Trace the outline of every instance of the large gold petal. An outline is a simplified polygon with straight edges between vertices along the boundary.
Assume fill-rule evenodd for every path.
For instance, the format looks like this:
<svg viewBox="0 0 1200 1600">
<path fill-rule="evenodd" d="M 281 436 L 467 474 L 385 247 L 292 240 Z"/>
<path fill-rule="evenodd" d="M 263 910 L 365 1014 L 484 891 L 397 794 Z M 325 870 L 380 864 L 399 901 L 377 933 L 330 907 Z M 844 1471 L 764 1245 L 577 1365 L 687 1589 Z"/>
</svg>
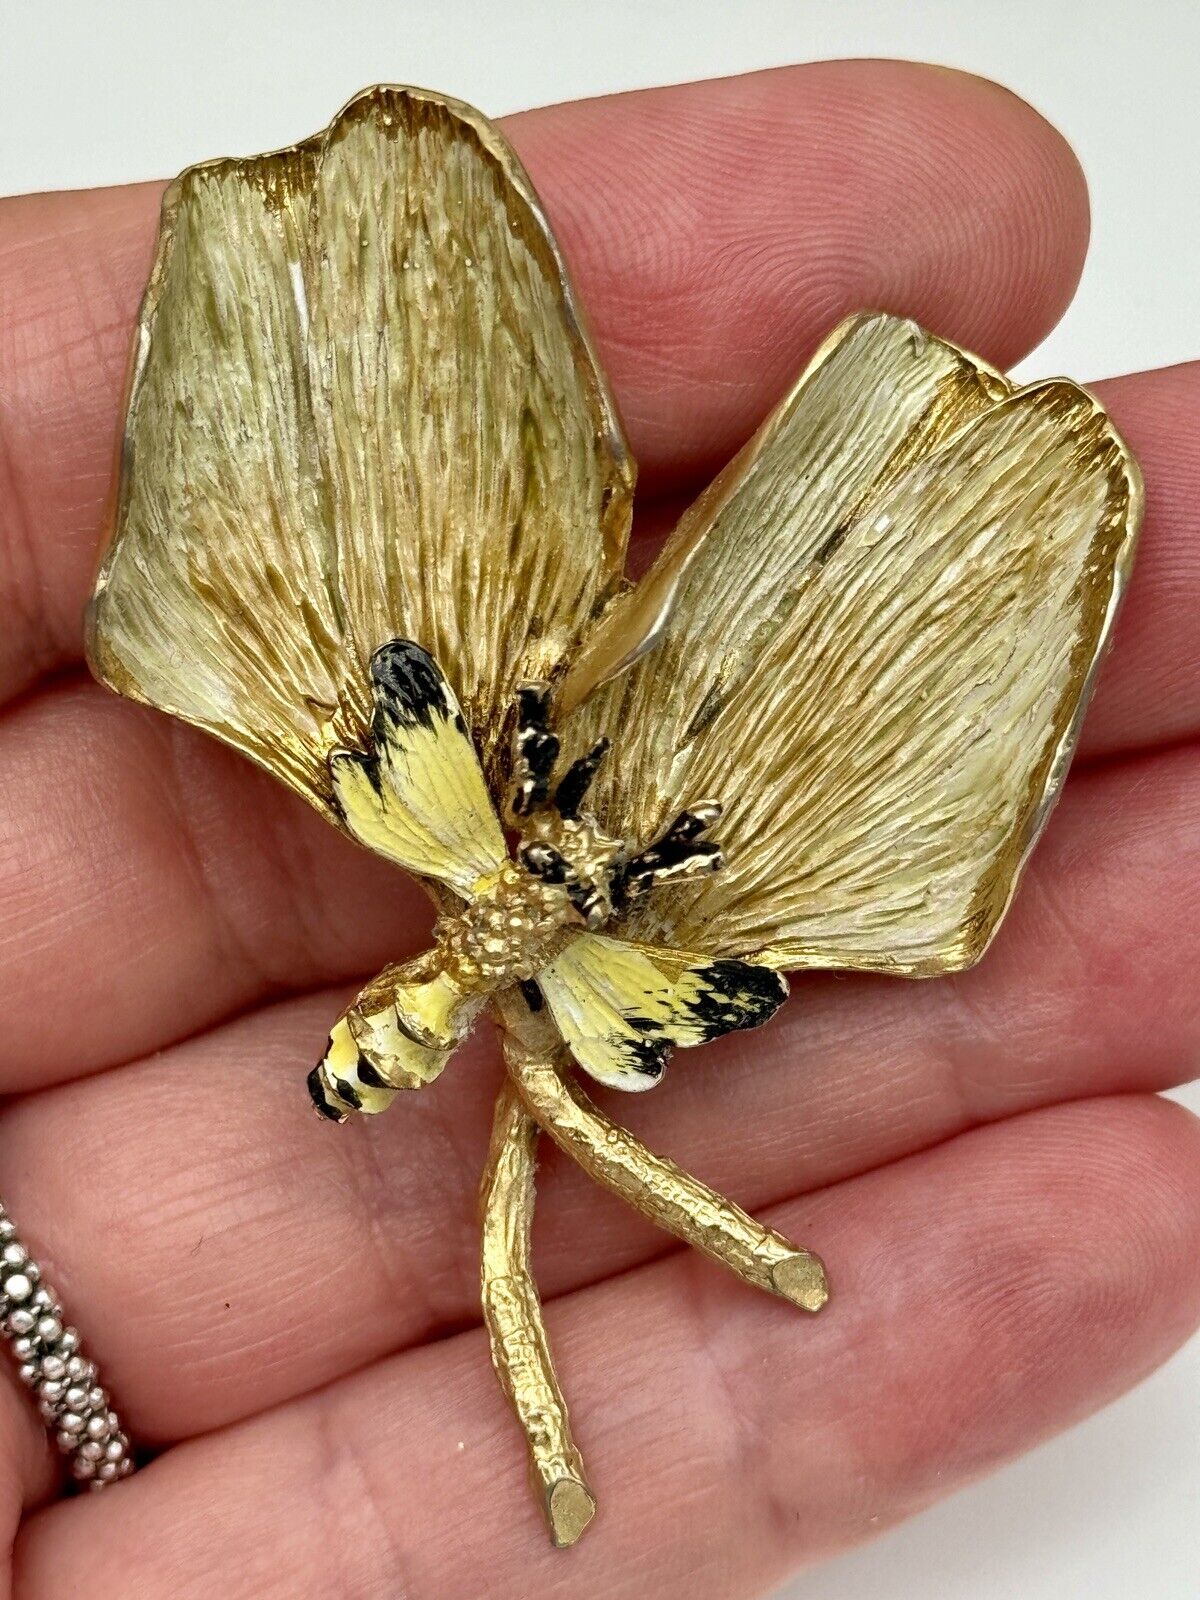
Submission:
<svg viewBox="0 0 1200 1600">
<path fill-rule="evenodd" d="M 354 101 L 329 131 L 314 192 L 313 231 L 321 246 L 310 290 L 313 405 L 338 541 L 348 631 L 359 663 L 384 639 L 399 631 L 427 648 L 447 672 L 490 768 L 505 731 L 503 714 L 518 680 L 548 676 L 563 662 L 585 623 L 621 581 L 633 473 L 614 410 L 568 290 L 564 268 L 528 179 L 496 129 L 463 105 L 415 91 L 380 88 Z"/>
<path fill-rule="evenodd" d="M 94 672 L 114 688 L 201 725 L 229 740 L 310 798 L 327 795 L 324 755 L 346 676 L 333 532 L 325 515 L 303 357 L 302 302 L 294 292 L 307 250 L 307 214 L 317 150 L 310 144 L 266 159 L 217 162 L 190 170 L 171 186 L 164 201 L 158 253 L 135 335 L 113 539 L 103 562 L 89 614 L 88 649 Z"/>
<path fill-rule="evenodd" d="M 1012 391 L 1007 379 L 985 363 L 906 320 L 878 313 L 848 317 L 823 343 L 789 394 L 682 518 L 658 560 L 636 587 L 615 600 L 576 656 L 557 696 L 559 712 L 570 711 L 606 681 L 652 650 L 656 655 L 637 682 L 671 676 L 677 736 L 701 706 L 727 699 L 790 613 L 799 576 L 840 528 L 916 461 L 966 421 Z M 711 647 L 708 623 L 718 605 L 727 630 L 719 656 Z M 642 728 L 642 741 L 659 739 L 658 732 Z"/>
<path fill-rule="evenodd" d="M 397 635 L 417 640 L 437 657 L 459 696 L 488 765 L 499 751 L 507 702 L 518 679 L 553 673 L 588 620 L 619 586 L 634 474 L 618 421 L 570 292 L 562 262 L 527 178 L 499 133 L 470 108 L 422 91 L 380 87 L 353 100 L 324 136 L 277 154 L 192 168 L 171 187 L 135 347 L 115 527 L 90 610 L 89 653 L 95 672 L 114 687 L 198 724 L 247 753 L 331 815 L 327 751 L 363 740 L 370 711 L 368 661 L 375 647 Z"/>
<path fill-rule="evenodd" d="M 1061 786 L 1093 672 L 1130 562 L 1141 507 L 1138 472 L 1099 406 L 1077 386 L 1057 380 L 998 399 L 943 365 L 946 347 L 926 338 L 897 342 L 900 325 L 875 319 L 845 335 L 754 443 L 750 468 L 723 496 L 701 532 L 684 528 L 692 551 L 659 647 L 594 695 L 576 719 L 580 746 L 602 725 L 615 731 L 614 766 L 597 798 L 609 826 L 647 839 L 673 811 L 707 798 L 722 801 L 726 869 L 694 889 L 658 890 L 633 914 L 631 937 L 759 957 L 775 965 L 866 968 L 920 975 L 967 966 L 981 955 L 1009 901 L 1021 866 Z"/>
</svg>

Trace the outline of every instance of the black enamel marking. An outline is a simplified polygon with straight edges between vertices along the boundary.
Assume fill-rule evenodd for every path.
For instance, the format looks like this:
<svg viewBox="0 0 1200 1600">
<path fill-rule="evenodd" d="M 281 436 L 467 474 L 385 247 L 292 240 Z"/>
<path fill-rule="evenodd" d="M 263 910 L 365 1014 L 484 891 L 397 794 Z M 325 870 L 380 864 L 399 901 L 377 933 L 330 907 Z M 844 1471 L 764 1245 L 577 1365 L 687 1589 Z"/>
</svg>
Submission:
<svg viewBox="0 0 1200 1600">
<path fill-rule="evenodd" d="M 548 797 L 550 776 L 558 757 L 560 745 L 556 735 L 534 731 L 522 739 L 519 758 L 524 769 L 517 786 L 520 805 L 514 804 L 514 810 L 520 815 L 525 815 L 545 804 Z"/>
<path fill-rule="evenodd" d="M 338 1122 L 344 1120 L 345 1113 L 338 1109 L 328 1098 L 319 1063 L 307 1076 L 306 1081 L 309 1094 L 315 1108 L 323 1117 Z"/>
<path fill-rule="evenodd" d="M 690 811 L 685 810 L 676 818 L 659 843 L 665 844 L 687 843 L 699 837 L 706 831 L 708 823 Z"/>
<path fill-rule="evenodd" d="M 695 841 L 680 839 L 668 841 L 650 848 L 630 863 L 634 876 L 646 875 L 651 879 L 681 876 L 687 870 L 717 870 L 721 854 L 719 846 L 711 841 Z"/>
<path fill-rule="evenodd" d="M 567 892 L 570 902 L 589 926 L 597 926 L 603 919 L 606 903 L 604 897 L 595 885 L 575 881 L 567 884 Z"/>
<path fill-rule="evenodd" d="M 367 1087 L 377 1089 L 382 1089 L 390 1087 L 367 1058 L 360 1053 L 357 1062 L 357 1072 L 360 1082 Z"/>
<path fill-rule="evenodd" d="M 682 810 L 670 825 L 657 843 L 661 844 L 690 841 L 702 836 L 722 816 L 722 807 L 714 802 L 703 802 L 695 808 Z"/>
<path fill-rule="evenodd" d="M 540 841 L 522 843 L 517 850 L 521 860 L 528 871 L 545 882 L 553 884 L 566 884 L 571 876 L 569 864 L 559 851 Z"/>
<path fill-rule="evenodd" d="M 618 901 L 623 905 L 648 893 L 657 883 L 684 880 L 719 871 L 723 867 L 724 859 L 719 846 L 712 841 L 678 838 L 652 846 L 625 864 L 617 890 Z"/>
<path fill-rule="evenodd" d="M 703 1030 L 706 1041 L 728 1032 L 756 1027 L 769 1020 L 788 995 L 787 980 L 771 969 L 735 959 L 713 961 L 699 972 L 704 988 L 690 1009 Z"/>
<path fill-rule="evenodd" d="M 559 755 L 560 741 L 548 728 L 551 699 L 549 687 L 542 684 L 526 684 L 517 690 L 517 722 L 513 788 L 510 806 L 514 815 L 524 816 L 544 805 L 548 797 L 550 780 Z"/>
<path fill-rule="evenodd" d="M 579 809 L 610 746 L 610 740 L 601 737 L 587 754 L 573 762 L 556 788 L 554 800 L 555 807 L 564 819 L 571 820 L 578 816 Z"/>
<path fill-rule="evenodd" d="M 551 700 L 551 693 L 548 685 L 540 683 L 532 683 L 519 686 L 516 694 L 518 725 L 519 732 L 529 729 L 539 729 L 543 731 L 547 730 Z"/>
<path fill-rule="evenodd" d="M 356 1088 L 346 1079 L 331 1076 L 330 1081 L 334 1093 L 347 1104 L 355 1110 L 361 1109 L 362 1103 L 362 1097 Z"/>
<path fill-rule="evenodd" d="M 540 989 L 535 981 L 531 979 L 521 979 L 519 983 L 519 987 L 529 1009 L 536 1013 L 541 1011 L 545 1002 Z"/>
<path fill-rule="evenodd" d="M 718 871 L 724 866 L 724 858 L 718 845 L 701 837 L 721 816 L 722 808 L 714 802 L 700 802 L 694 809 L 681 811 L 659 837 L 649 846 L 627 861 L 614 885 L 614 903 L 622 907 L 645 894 L 657 883 L 689 879 Z"/>
<path fill-rule="evenodd" d="M 620 1042 L 620 1052 L 634 1072 L 656 1080 L 662 1078 L 670 1053 L 670 1043 L 660 1038 L 643 1037 Z"/>
<path fill-rule="evenodd" d="M 397 639 L 380 647 L 371 658 L 370 668 L 371 680 L 376 692 L 376 715 L 383 713 L 405 726 L 432 727 L 436 716 L 446 718 L 448 714 L 446 684 L 442 672 L 429 652 L 411 640 Z"/>
</svg>

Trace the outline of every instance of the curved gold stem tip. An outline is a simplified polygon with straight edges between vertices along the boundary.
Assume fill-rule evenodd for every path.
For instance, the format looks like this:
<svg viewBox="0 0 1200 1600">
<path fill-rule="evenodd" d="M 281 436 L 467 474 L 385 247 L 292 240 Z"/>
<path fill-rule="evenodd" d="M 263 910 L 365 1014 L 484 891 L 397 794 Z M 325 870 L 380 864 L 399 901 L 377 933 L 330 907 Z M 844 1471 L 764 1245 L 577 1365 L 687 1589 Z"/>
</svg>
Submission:
<svg viewBox="0 0 1200 1600">
<path fill-rule="evenodd" d="M 576 1478 L 564 1477 L 554 1483 L 547 1494 L 546 1509 L 554 1545 L 560 1548 L 569 1547 L 577 1541 L 596 1514 L 596 1502 L 586 1485 Z"/>
<path fill-rule="evenodd" d="M 823 1263 L 818 1256 L 806 1250 L 799 1250 L 775 1264 L 770 1269 L 771 1282 L 777 1293 L 802 1309 L 814 1313 L 822 1309 L 829 1297 L 829 1284 Z"/>
</svg>

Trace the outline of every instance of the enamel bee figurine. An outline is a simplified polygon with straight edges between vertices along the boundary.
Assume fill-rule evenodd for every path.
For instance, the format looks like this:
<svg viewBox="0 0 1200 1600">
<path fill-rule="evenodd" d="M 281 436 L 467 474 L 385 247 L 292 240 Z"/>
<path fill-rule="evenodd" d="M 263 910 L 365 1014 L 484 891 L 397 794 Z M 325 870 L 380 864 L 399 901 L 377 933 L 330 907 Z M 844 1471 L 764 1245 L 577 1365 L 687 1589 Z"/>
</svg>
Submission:
<svg viewBox="0 0 1200 1600">
<path fill-rule="evenodd" d="M 497 1373 L 526 1434 L 531 1472 L 556 1544 L 572 1544 L 596 1511 L 550 1355 L 528 1258 L 537 1138 L 544 1130 L 596 1180 L 757 1287 L 812 1312 L 828 1297 L 823 1263 L 641 1144 L 588 1099 L 578 1073 L 614 1090 L 648 1090 L 662 1079 L 672 1051 L 767 1022 L 787 996 L 787 970 L 840 967 L 922 978 L 970 966 L 988 946 L 1064 779 L 1093 677 L 1132 561 L 1142 499 L 1138 469 L 1096 400 L 1065 379 L 1018 387 L 984 362 L 898 317 L 868 312 L 835 328 L 771 416 L 691 508 L 636 586 L 624 574 L 635 473 L 614 405 L 537 196 L 502 135 L 470 107 L 426 91 L 381 86 L 354 99 L 325 132 L 283 152 L 192 167 L 170 187 L 133 353 L 114 524 L 89 611 L 89 659 L 109 686 L 213 733 L 273 773 L 351 838 L 420 879 L 436 908 L 428 949 L 374 977 L 333 1027 L 307 1085 L 318 1111 L 335 1122 L 380 1111 L 440 1078 L 453 1095 L 453 1052 L 485 1008 L 500 1022 L 506 1067 L 481 1194 L 483 1310 Z"/>
<path fill-rule="evenodd" d="M 582 806 L 608 745 L 602 739 L 554 779 L 560 741 L 547 728 L 548 686 L 526 684 L 518 692 L 514 777 L 508 810 L 522 837 L 511 858 L 460 708 L 434 658 L 412 640 L 395 640 L 377 650 L 369 666 L 374 696 L 371 754 L 339 750 L 329 757 L 335 802 L 349 832 L 367 846 L 462 896 L 462 907 L 438 920 L 434 950 L 380 976 L 334 1027 L 326 1056 L 308 1080 L 318 1110 L 339 1121 L 352 1110 L 381 1111 L 399 1090 L 433 1081 L 489 997 L 516 984 L 534 1011 L 545 1002 L 575 1062 L 602 1083 L 625 1089 L 649 1088 L 662 1076 L 671 1044 L 688 1045 L 767 1020 L 786 996 L 786 980 L 763 965 L 635 944 L 599 932 L 658 883 L 684 882 L 722 867 L 717 845 L 700 837 L 721 812 L 719 806 L 701 803 L 681 812 L 649 848 L 631 853 L 625 840 L 608 835 Z"/>
</svg>

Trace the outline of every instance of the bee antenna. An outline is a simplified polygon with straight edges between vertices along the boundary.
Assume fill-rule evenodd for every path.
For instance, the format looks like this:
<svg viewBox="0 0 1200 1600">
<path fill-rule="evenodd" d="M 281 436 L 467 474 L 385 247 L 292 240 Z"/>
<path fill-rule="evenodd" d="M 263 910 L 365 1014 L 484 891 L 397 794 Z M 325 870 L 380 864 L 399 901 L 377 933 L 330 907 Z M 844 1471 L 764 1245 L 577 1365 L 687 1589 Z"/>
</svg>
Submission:
<svg viewBox="0 0 1200 1600">
<path fill-rule="evenodd" d="M 701 802 L 679 813 L 653 844 L 635 855 L 624 864 L 616 890 L 617 897 L 624 906 L 646 894 L 657 884 L 692 880 L 721 870 L 725 862 L 718 844 L 700 837 L 721 817 L 721 807 L 713 802 Z"/>
<path fill-rule="evenodd" d="M 544 805 L 548 799 L 550 782 L 560 749 L 560 741 L 548 728 L 551 705 L 551 687 L 542 681 L 520 685 L 516 694 L 517 717 L 514 739 L 513 776 L 509 799 L 509 808 L 513 816 L 524 817 Z"/>
<path fill-rule="evenodd" d="M 574 884 L 575 880 L 569 864 L 559 851 L 542 841 L 525 841 L 518 848 L 518 856 L 528 871 L 545 882 L 558 885 Z"/>
<path fill-rule="evenodd" d="M 590 751 L 573 762 L 557 786 L 554 797 L 554 804 L 561 817 L 567 820 L 574 820 L 600 766 L 610 747 L 610 741 L 606 736 L 597 741 Z"/>
</svg>

